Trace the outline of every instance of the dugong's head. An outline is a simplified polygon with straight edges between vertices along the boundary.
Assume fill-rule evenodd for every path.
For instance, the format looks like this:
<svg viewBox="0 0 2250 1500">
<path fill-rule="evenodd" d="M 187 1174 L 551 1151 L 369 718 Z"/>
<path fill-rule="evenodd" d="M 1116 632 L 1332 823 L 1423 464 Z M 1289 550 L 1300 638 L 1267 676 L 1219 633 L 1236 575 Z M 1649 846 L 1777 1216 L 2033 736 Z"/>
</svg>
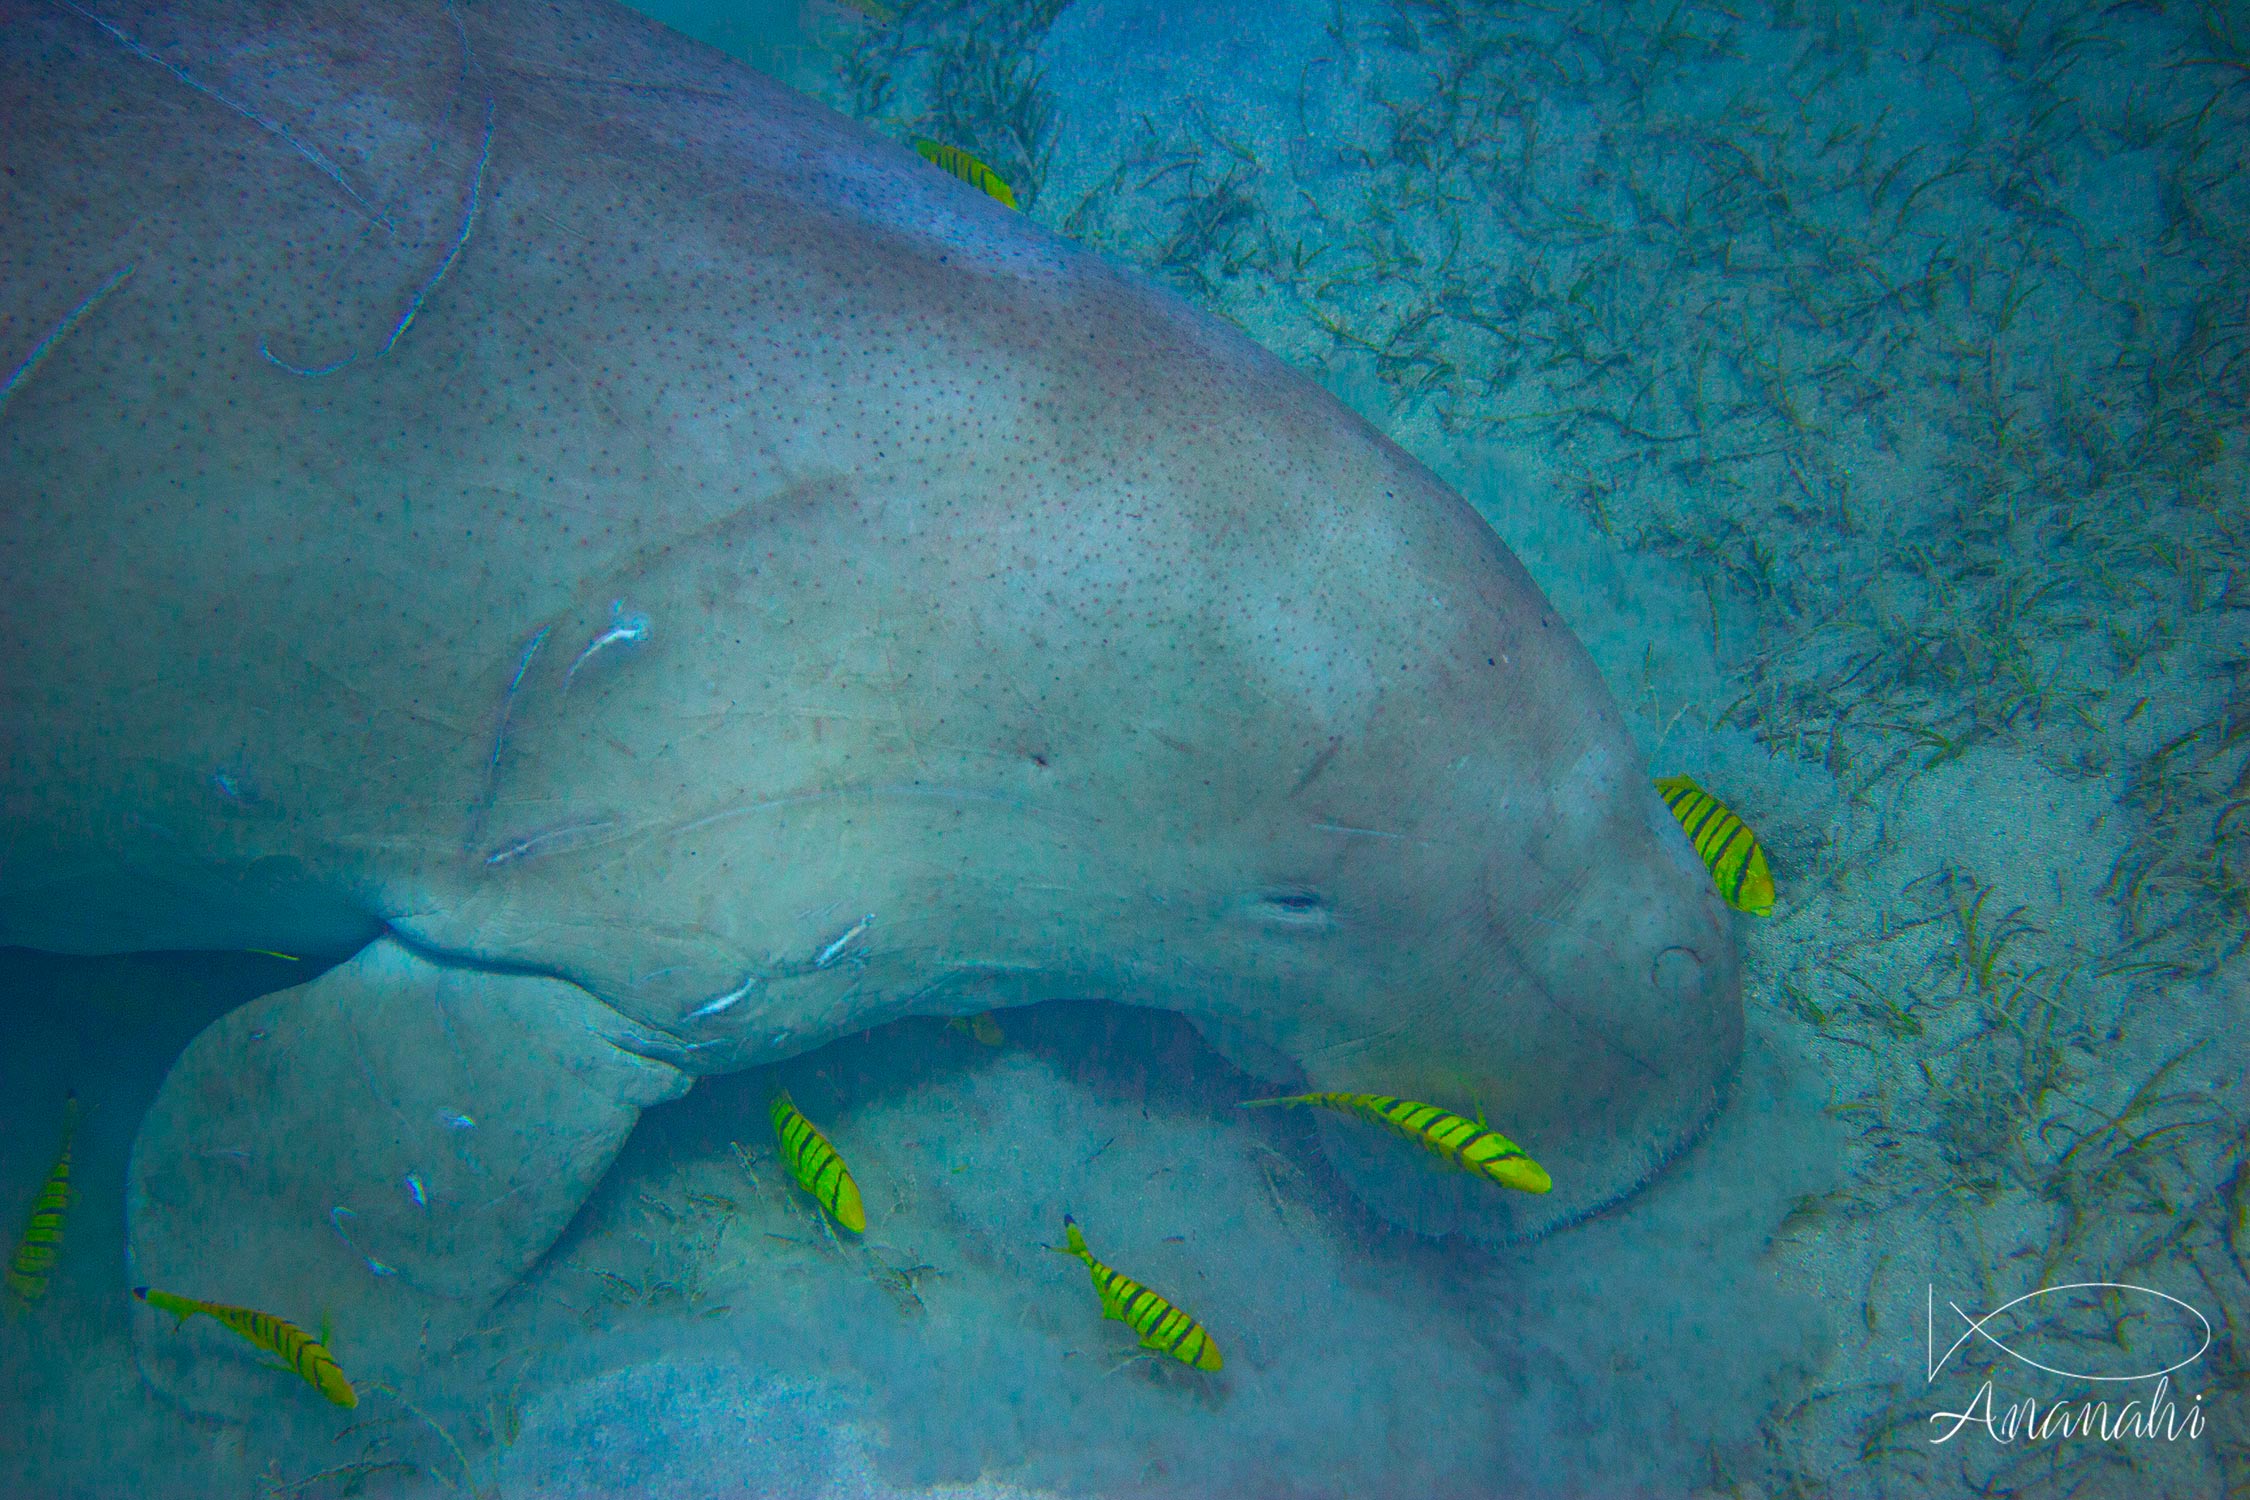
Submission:
<svg viewBox="0 0 2250 1500">
<path fill-rule="evenodd" d="M 1331 1153 L 1369 1200 L 1413 1227 L 1509 1238 L 1568 1222 L 1626 1194 L 1690 1141 L 1716 1108 L 1743 1036 L 1732 922 L 1662 806 L 1592 661 L 1488 524 L 1434 476 L 1321 390 L 1222 330 L 1156 314 L 1164 299 L 1119 289 L 1131 315 L 1073 330 L 1087 368 L 1052 387 L 1105 393 L 1056 411 L 1045 443 L 1027 439 L 1024 470 L 1048 475 L 1041 500 L 986 523 L 957 582 L 974 609 L 977 671 L 1006 684 L 965 721 L 993 725 L 987 771 L 1012 799 L 1065 812 L 1071 832 L 1018 845 L 1019 880 L 1068 892 L 1022 934 L 1023 952 L 1075 953 L 1113 998 L 1177 1007 L 1249 1069 L 1294 1087 L 1398 1095 L 1484 1116 L 1550 1170 L 1554 1190 L 1536 1198 L 1443 1170 L 1380 1131 L 1321 1117 Z"/>
<path fill-rule="evenodd" d="M 1439 1169 L 1363 1126 L 1323 1124 L 1326 1141 L 1360 1191 L 1393 1216 L 1429 1232 L 1459 1226 L 1489 1238 L 1536 1232 L 1587 1213 L 1635 1188 L 1701 1129 L 1740 1053 L 1742 1021 L 1731 919 L 1649 788 L 1645 768 L 1588 656 L 1488 525 L 1429 473 L 1317 391 L 1272 374 L 1279 393 L 1179 464 L 1178 484 L 1208 519 L 1197 546 L 1129 554 L 1148 598 L 1165 599 L 1190 579 L 1203 608 L 1167 619 L 1166 641 L 1118 693 L 1093 801 L 1132 811 L 1113 835 L 1144 896 L 1161 897 L 1119 962 L 1255 1072 L 1273 1073 L 1272 1048 L 1309 1089 L 1376 1092 L 1482 1114 L 1550 1170 L 1553 1192 L 1533 1198 Z"/>
</svg>

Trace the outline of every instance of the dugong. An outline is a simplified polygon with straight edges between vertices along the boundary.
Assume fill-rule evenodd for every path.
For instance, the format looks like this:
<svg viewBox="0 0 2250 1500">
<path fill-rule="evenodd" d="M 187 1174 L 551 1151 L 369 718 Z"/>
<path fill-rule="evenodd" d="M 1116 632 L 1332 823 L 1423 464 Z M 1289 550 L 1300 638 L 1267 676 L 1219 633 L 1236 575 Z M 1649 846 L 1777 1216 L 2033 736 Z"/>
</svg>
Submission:
<svg viewBox="0 0 2250 1500">
<path fill-rule="evenodd" d="M 1242 335 L 818 106 L 603 0 L 366 4 L 0 0 L 0 620 L 9 648 L 0 690 L 0 941 L 65 951 L 255 947 L 342 961 L 215 1022 L 180 1057 L 139 1133 L 127 1201 L 132 1279 L 306 1318 L 326 1308 L 356 1379 L 404 1367 L 470 1326 L 553 1242 L 648 1104 L 894 1018 L 1088 996 L 1185 1012 L 1226 1052 L 1279 1082 L 1480 1108 L 1552 1173 L 1545 1197 L 1439 1177 L 1389 1141 L 1351 1180 L 1418 1229 L 1538 1235 L 1620 1199 L 1687 1144 L 1717 1107 L 1742 1044 L 1738 969 L 1725 912 L 1662 805 L 1590 659 L 1488 525 L 1416 461 Z"/>
</svg>

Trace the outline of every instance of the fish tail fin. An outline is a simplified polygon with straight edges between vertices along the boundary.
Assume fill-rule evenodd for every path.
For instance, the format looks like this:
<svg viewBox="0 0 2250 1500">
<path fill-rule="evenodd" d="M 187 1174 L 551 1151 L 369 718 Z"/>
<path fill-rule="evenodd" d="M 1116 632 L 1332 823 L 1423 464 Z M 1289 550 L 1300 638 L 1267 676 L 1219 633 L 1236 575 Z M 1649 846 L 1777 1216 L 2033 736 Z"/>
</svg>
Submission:
<svg viewBox="0 0 2250 1500">
<path fill-rule="evenodd" d="M 1090 1253 L 1083 1236 L 1074 1218 L 1066 1213 L 1063 1220 L 1065 1228 L 1065 1244 L 1056 1246 L 1047 1246 L 1050 1250 L 1084 1259 L 1089 1258 Z"/>
<path fill-rule="evenodd" d="M 178 1300 L 165 1293 L 152 1291 L 147 1285 L 132 1288 L 132 1296 L 157 1309 L 171 1314 L 175 1319 L 175 1328 L 183 1327 L 192 1309 L 176 1304 Z"/>
<path fill-rule="evenodd" d="M 1294 1106 L 1311 1102 L 1314 1096 L 1308 1095 L 1295 1095 L 1260 1098 L 1240 1102 L 1237 1108 L 1283 1107 Z"/>
</svg>

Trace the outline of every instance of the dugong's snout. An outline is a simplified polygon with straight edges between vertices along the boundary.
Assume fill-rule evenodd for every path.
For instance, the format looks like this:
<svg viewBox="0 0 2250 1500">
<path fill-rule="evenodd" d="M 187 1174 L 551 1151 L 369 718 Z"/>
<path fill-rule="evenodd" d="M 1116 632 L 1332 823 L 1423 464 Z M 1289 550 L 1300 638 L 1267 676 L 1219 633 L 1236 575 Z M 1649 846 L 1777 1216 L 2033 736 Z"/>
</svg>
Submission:
<svg viewBox="0 0 2250 1500">
<path fill-rule="evenodd" d="M 1343 1177 L 1373 1209 L 1425 1235 L 1460 1232 L 1490 1244 L 1533 1237 L 1591 1215 L 1631 1195 L 1694 1143 L 1722 1103 L 1743 1044 L 1737 961 L 1725 911 L 1654 846 L 1650 858 L 1528 904 L 1520 887 L 1455 926 L 1394 943 L 1388 960 L 1365 969 L 1343 963 L 1304 1005 L 1291 1035 L 1305 1088 L 1412 1098 L 1485 1119 L 1545 1169 L 1553 1187 L 1541 1195 L 1513 1191 L 1429 1159 L 1355 1120 L 1319 1117 L 1324 1143 Z"/>
<path fill-rule="evenodd" d="M 1378 1212 L 1421 1233 L 1465 1232 L 1489 1243 L 1534 1236 L 1593 1213 L 1631 1194 L 1692 1143 L 1717 1111 L 1740 1055 L 1743 1030 L 1733 920 L 1647 780 L 1644 767 L 1577 645 L 1562 638 L 1542 657 L 1516 635 L 1498 650 L 1474 650 L 1474 661 L 1513 654 L 1517 672 L 1474 681 L 1449 698 L 1442 673 L 1425 675 L 1404 712 L 1378 705 L 1351 744 L 1329 756 L 1311 788 L 1280 800 L 1271 834 L 1324 912 L 1280 986 L 1290 995 L 1265 1007 L 1265 1030 L 1310 1090 L 1388 1095 L 1485 1118 L 1550 1174 L 1550 1192 L 1518 1193 L 1437 1163 L 1358 1121 L 1321 1115 L 1319 1129 L 1342 1174 Z M 1296 932 L 1303 921 L 1263 924 Z"/>
<path fill-rule="evenodd" d="M 1743 1022 L 1731 917 L 1649 782 L 1646 764 L 1591 658 L 1489 524 L 1452 489 L 1322 393 L 1275 371 L 1256 402 L 1231 411 L 1235 430 L 1263 438 L 1217 454 L 1180 488 L 1207 511 L 1208 555 L 1227 559 L 1219 590 L 1190 624 L 1205 664 L 1192 687 L 1196 724 L 1228 726 L 1240 763 L 1151 759 L 1136 828 L 1172 831 L 1209 856 L 1222 890 L 1279 889 L 1303 909 L 1198 893 L 1245 918 L 1198 955 L 1215 978 L 1219 998 L 1174 1000 L 1225 1044 L 1239 1031 L 1283 1054 L 1303 1088 L 1414 1099 L 1491 1122 L 1552 1175 L 1549 1193 L 1517 1193 L 1439 1166 L 1358 1120 L 1317 1115 L 1332 1156 L 1369 1203 L 1407 1227 L 1503 1240 L 1537 1234 L 1623 1199 L 1691 1143 L 1716 1112 L 1741 1052 Z M 1234 1049 L 1257 1072 L 1257 1046 Z"/>
<path fill-rule="evenodd" d="M 1642 818 L 1638 804 L 1657 805 L 1642 783 L 1621 791 L 1619 815 L 1591 856 L 1599 871 L 1574 896 L 1564 939 L 1525 962 L 1515 993 L 1524 1012 L 1543 1017 L 1538 1044 L 1544 1056 L 1527 1064 L 1505 1043 L 1512 1077 L 1541 1079 L 1539 1086 L 1517 1091 L 1526 1124 L 1546 1134 L 1544 1163 L 1557 1178 L 1556 1192 L 1527 1227 L 1549 1227 L 1594 1213 L 1639 1189 L 1696 1140 L 1721 1105 L 1740 1058 L 1743 1030 L 1738 959 L 1729 914 L 1662 814 Z"/>
</svg>

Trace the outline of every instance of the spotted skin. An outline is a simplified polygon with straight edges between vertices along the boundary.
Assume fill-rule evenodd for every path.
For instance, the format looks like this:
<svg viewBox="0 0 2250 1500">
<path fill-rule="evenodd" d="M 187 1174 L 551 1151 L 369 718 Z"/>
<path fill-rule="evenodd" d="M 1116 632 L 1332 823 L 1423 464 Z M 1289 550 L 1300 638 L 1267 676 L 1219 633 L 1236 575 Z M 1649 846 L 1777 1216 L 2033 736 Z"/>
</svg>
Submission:
<svg viewBox="0 0 2250 1500">
<path fill-rule="evenodd" d="M 1074 1218 L 1065 1215 L 1066 1245 L 1047 1247 L 1078 1258 L 1088 1267 L 1092 1283 L 1103 1305 L 1104 1316 L 1125 1322 L 1138 1336 L 1143 1347 L 1167 1354 L 1197 1369 L 1209 1372 L 1221 1369 L 1224 1361 L 1214 1341 L 1201 1324 L 1156 1292 L 1093 1257 Z"/>
<path fill-rule="evenodd" d="M 171 1315 L 181 1324 L 194 1315 L 209 1316 L 254 1345 L 272 1353 L 324 1397 L 339 1407 L 354 1408 L 358 1403 L 356 1392 L 327 1348 L 319 1340 L 285 1320 L 244 1307 L 180 1296 L 143 1286 L 134 1288 L 134 1297 Z"/>
</svg>

